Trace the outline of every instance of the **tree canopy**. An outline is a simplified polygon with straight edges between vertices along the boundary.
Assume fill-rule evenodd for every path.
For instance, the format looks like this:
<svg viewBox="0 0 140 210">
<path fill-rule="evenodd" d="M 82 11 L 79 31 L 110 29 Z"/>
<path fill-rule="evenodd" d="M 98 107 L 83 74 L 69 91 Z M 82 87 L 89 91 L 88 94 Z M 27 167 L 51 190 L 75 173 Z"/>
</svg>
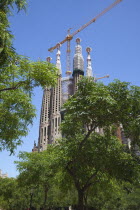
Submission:
<svg viewBox="0 0 140 210">
<path fill-rule="evenodd" d="M 139 135 L 135 135 L 139 133 L 139 127 L 129 130 L 130 126 L 135 122 L 135 118 L 138 117 L 140 109 L 140 88 L 131 86 L 127 83 L 117 81 L 106 86 L 101 83 L 94 83 L 92 79 L 85 78 L 79 82 L 78 90 L 64 105 L 65 112 L 64 119 L 61 126 L 64 137 L 59 143 L 61 144 L 60 150 L 62 154 L 62 163 L 72 180 L 78 192 L 78 209 L 83 209 L 84 196 L 88 189 L 95 184 L 106 177 L 110 179 L 114 178 L 120 182 L 124 181 L 127 182 L 133 182 L 138 179 L 139 169 L 139 163 L 129 150 L 128 154 L 126 148 L 121 142 L 122 139 L 117 136 L 117 130 L 121 124 L 127 139 L 130 138 L 132 142 L 131 147 L 136 144 L 139 145 Z M 134 106 L 136 100 L 137 107 Z M 135 117 L 133 117 L 133 113 L 135 113 Z M 136 137 L 134 142 L 134 137 Z"/>
<path fill-rule="evenodd" d="M 55 65 L 49 63 L 44 61 L 32 61 L 28 58 L 17 54 L 13 46 L 13 37 L 8 19 L 11 14 L 13 10 L 17 9 L 18 12 L 26 9 L 27 4 L 26 0 L 7 0 L 9 1 L 2 0 L 0 3 L 0 151 L 4 149 L 10 150 L 11 153 L 13 153 L 15 148 L 22 142 L 22 137 L 27 135 L 28 131 L 28 125 L 32 123 L 35 116 L 35 108 L 32 104 L 31 99 L 33 92 L 34 87 L 41 86 L 43 87 L 55 85 L 57 77 L 58 72 Z"/>
<path fill-rule="evenodd" d="M 46 190 L 46 199 L 43 204 L 50 208 L 54 207 L 75 205 L 75 208 L 81 210 L 90 207 L 94 209 L 127 209 L 128 205 L 126 201 L 128 198 L 127 194 L 131 193 L 139 183 L 140 168 L 139 165 L 139 158 L 133 149 L 139 142 L 139 136 L 133 143 L 133 131 L 139 131 L 137 127 L 130 133 L 129 127 L 133 121 L 135 123 L 135 118 L 131 117 L 135 112 L 139 113 L 140 107 L 138 103 L 140 99 L 139 88 L 132 86 L 128 83 L 121 82 L 117 80 L 107 86 L 101 83 L 96 83 L 91 79 L 84 78 L 79 82 L 77 92 L 65 103 L 63 108 L 64 114 L 64 119 L 61 124 L 61 129 L 63 136 L 57 143 L 48 146 L 47 150 L 39 153 L 22 153 L 20 156 L 21 160 L 17 162 L 17 166 L 20 172 L 18 179 L 23 185 L 32 186 L 38 185 L 44 197 Z M 126 139 L 130 138 L 132 142 L 130 147 L 122 144 L 121 132 L 117 134 L 118 130 L 126 135 Z M 135 202 L 131 205 L 138 206 Z M 135 108 L 135 100 L 137 104 Z"/>
<path fill-rule="evenodd" d="M 61 205 L 65 203 L 68 205 L 68 200 L 71 206 L 76 204 L 76 209 L 82 210 L 86 206 L 97 207 L 100 209 L 106 209 L 110 208 L 115 209 L 122 207 L 123 210 L 123 197 L 127 193 L 132 191 L 134 185 L 138 185 L 139 181 L 140 170 L 139 163 L 139 158 L 136 154 L 134 148 L 139 145 L 139 136 L 133 139 L 139 131 L 138 126 L 130 131 L 129 127 L 131 123 L 135 123 L 135 117 L 137 117 L 140 109 L 139 105 L 140 95 L 140 91 L 138 87 L 130 86 L 130 84 L 124 82 L 116 81 L 108 85 L 107 86 L 101 83 L 96 83 L 91 79 L 84 78 L 79 82 L 77 92 L 65 103 L 63 109 L 64 113 L 64 119 L 61 124 L 61 130 L 63 135 L 62 139 L 59 139 L 57 144 L 48 146 L 47 150 L 40 153 L 24 153 L 20 156 L 22 161 L 17 162 L 20 173 L 19 178 L 20 182 L 29 186 L 32 186 L 34 182 L 44 190 L 45 198 L 44 205 L 50 206 L 56 204 L 56 199 Z M 59 192 L 61 196 L 61 191 L 69 193 L 73 192 L 75 199 L 69 199 L 65 200 L 65 196 L 58 201 L 53 192 Z M 126 135 L 125 140 L 130 137 L 131 141 L 131 147 L 122 144 L 122 133 Z M 114 193 L 112 196 L 109 192 L 110 188 Z M 107 200 L 107 196 L 111 197 L 110 203 Z M 103 202 L 99 202 L 99 198 L 102 198 Z M 120 131 L 119 136 L 117 133 L 118 129 Z M 136 116 L 133 117 L 133 112 Z M 137 105 L 135 108 L 135 101 Z M 95 195 L 95 198 L 91 195 Z M 58 190 L 59 186 L 60 193 Z M 49 200 L 51 197 L 52 201 Z"/>
</svg>

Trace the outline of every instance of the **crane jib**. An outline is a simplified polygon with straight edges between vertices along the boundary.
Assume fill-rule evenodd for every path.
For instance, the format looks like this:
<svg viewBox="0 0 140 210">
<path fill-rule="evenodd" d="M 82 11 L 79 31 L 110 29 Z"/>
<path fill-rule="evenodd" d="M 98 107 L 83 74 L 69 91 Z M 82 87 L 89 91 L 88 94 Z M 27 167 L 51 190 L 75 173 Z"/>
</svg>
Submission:
<svg viewBox="0 0 140 210">
<path fill-rule="evenodd" d="M 111 9 L 123 0 L 116 0 L 116 1 L 104 10 L 91 20 L 87 23 L 82 26 L 77 30 L 71 34 L 69 34 L 70 38 L 71 36 L 70 41 L 73 37 L 74 36 L 88 26 L 94 22 L 100 17 Z M 57 43 L 55 46 L 48 49 L 48 51 L 52 51 L 57 48 Z M 60 44 L 62 44 L 66 42 L 68 39 L 69 41 L 68 37 L 68 35 L 65 39 L 60 42 Z"/>
<path fill-rule="evenodd" d="M 74 36 L 81 31 L 94 22 L 100 17 L 106 13 L 114 7 L 123 0 L 116 0 L 115 2 L 105 9 L 95 17 L 92 19 L 87 23 L 82 26 L 77 30 L 71 34 L 68 34 L 65 39 L 60 42 L 59 43 L 62 44 L 66 42 L 66 41 L 69 42 L 69 44 L 67 44 L 67 52 L 66 50 L 67 54 L 67 57 L 70 57 L 70 54 L 67 53 L 70 52 L 70 41 L 73 39 L 73 35 Z M 53 50 L 57 48 L 58 44 L 58 42 L 54 47 L 49 48 L 48 51 L 52 52 Z M 70 63 L 67 63 L 67 70 L 70 71 Z M 70 59 L 67 59 L 68 62 L 70 62 Z M 69 28 L 68 33 L 70 30 Z"/>
</svg>

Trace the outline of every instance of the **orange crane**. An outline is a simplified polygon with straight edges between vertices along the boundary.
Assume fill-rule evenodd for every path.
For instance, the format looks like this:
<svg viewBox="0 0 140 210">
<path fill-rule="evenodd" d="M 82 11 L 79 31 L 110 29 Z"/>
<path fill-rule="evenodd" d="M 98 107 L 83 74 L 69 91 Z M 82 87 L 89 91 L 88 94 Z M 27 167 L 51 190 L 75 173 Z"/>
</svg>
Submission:
<svg viewBox="0 0 140 210">
<path fill-rule="evenodd" d="M 71 27 L 68 31 L 68 35 L 65 38 L 65 39 L 58 43 L 53 47 L 52 47 L 47 50 L 51 52 L 55 49 L 60 47 L 59 46 L 66 42 L 67 42 L 67 69 L 66 74 L 69 74 L 70 72 L 70 51 L 71 53 L 70 46 L 70 42 L 76 34 L 77 34 L 88 26 L 94 22 L 100 17 L 114 7 L 123 0 L 116 0 L 115 2 L 105 9 L 100 13 L 92 19 L 87 23 L 83 25 L 77 30 L 71 34 L 70 35 L 70 31 Z"/>
</svg>

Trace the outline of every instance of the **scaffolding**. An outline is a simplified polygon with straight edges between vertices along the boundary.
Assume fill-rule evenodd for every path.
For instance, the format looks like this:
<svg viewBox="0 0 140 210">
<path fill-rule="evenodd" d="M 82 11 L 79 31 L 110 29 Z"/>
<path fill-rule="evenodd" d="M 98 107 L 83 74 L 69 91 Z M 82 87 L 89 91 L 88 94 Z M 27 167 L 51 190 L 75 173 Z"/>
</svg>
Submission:
<svg viewBox="0 0 140 210">
<path fill-rule="evenodd" d="M 69 76 L 70 77 L 63 77 L 62 80 L 62 105 L 68 100 L 71 95 L 73 95 L 73 78 Z"/>
</svg>

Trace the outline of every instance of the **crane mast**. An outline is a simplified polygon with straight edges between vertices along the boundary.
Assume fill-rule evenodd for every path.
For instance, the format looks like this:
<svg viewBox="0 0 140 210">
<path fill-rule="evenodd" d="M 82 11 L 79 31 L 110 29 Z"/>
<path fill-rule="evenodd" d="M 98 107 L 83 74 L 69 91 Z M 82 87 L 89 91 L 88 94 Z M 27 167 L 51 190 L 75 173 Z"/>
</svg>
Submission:
<svg viewBox="0 0 140 210">
<path fill-rule="evenodd" d="M 115 2 L 105 9 L 100 13 L 97 15 L 92 19 L 90 21 L 83 25 L 77 30 L 71 34 L 70 35 L 70 31 L 71 27 L 68 31 L 68 35 L 65 38 L 65 39 L 59 42 L 60 46 L 61 45 L 66 42 L 67 42 L 67 52 L 66 50 L 67 57 L 66 62 L 67 60 L 67 70 L 66 74 L 68 73 L 69 75 L 70 69 L 70 51 L 71 53 L 70 45 L 70 41 L 72 40 L 74 36 L 80 32 L 91 24 L 93 23 L 99 18 L 110 10 L 122 1 L 123 0 L 116 0 Z M 58 42 L 54 47 L 49 48 L 48 51 L 52 52 L 53 50 L 57 48 L 58 44 Z"/>
</svg>

